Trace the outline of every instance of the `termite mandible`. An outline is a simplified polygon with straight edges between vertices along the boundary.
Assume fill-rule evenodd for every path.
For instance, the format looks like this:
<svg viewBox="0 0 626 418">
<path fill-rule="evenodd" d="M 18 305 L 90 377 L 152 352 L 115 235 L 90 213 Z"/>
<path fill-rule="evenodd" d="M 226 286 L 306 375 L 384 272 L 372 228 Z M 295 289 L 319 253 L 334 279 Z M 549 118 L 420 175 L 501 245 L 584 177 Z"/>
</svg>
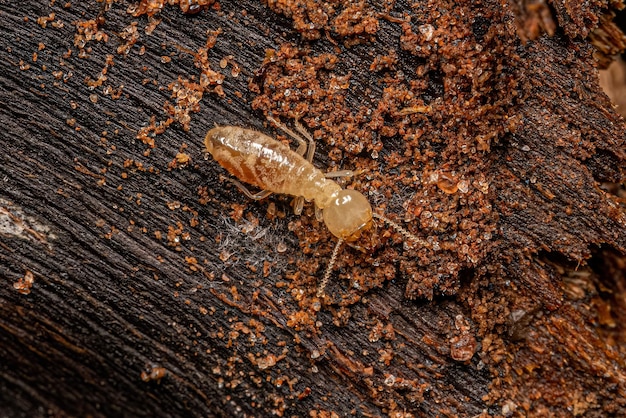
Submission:
<svg viewBox="0 0 626 418">
<path fill-rule="evenodd" d="M 298 121 L 295 122 L 296 130 L 309 141 L 308 148 L 305 140 L 286 126 L 269 116 L 267 119 L 300 143 L 296 151 L 291 150 L 288 146 L 269 136 L 257 131 L 236 126 L 217 126 L 208 131 L 205 138 L 205 147 L 215 160 L 232 175 L 244 182 L 263 189 L 254 195 L 240 181 L 229 179 L 248 197 L 255 200 L 263 199 L 273 193 L 285 194 L 295 196 L 294 209 L 296 214 L 301 214 L 304 200 L 314 202 L 318 220 L 322 220 L 330 232 L 338 239 L 324 276 L 318 287 L 317 296 L 321 297 L 329 279 L 340 248 L 343 242 L 356 242 L 363 233 L 372 227 L 373 217 L 381 220 L 418 245 L 430 247 L 429 243 L 412 234 L 393 221 L 374 212 L 366 197 L 360 192 L 349 189 L 343 189 L 330 178 L 352 175 L 351 171 L 347 170 L 336 172 L 324 173 L 312 164 L 315 145 L 313 138 Z"/>
</svg>

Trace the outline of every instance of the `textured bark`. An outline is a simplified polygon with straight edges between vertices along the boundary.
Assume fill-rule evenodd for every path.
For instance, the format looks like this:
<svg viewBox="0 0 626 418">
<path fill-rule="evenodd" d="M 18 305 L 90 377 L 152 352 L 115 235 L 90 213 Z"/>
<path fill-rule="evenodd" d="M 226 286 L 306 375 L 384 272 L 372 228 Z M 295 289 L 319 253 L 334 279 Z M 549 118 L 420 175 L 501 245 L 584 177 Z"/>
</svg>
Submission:
<svg viewBox="0 0 626 418">
<path fill-rule="evenodd" d="M 542 27 L 554 36 L 540 36 L 535 24 L 524 25 L 521 3 L 482 2 L 354 3 L 221 1 L 198 8 L 166 6 L 162 10 L 88 1 L 71 3 L 0 2 L 0 296 L 0 416 L 337 416 L 626 415 L 626 221 L 623 192 L 626 154 L 624 124 L 599 86 L 592 44 L 587 38 L 602 20 L 603 2 L 554 2 L 555 21 L 545 19 L 550 8 L 544 4 Z M 279 136 L 264 120 L 269 113 L 287 123 L 299 117 L 317 140 L 316 166 L 361 170 L 345 183 L 365 193 L 375 208 L 432 244 L 420 248 L 381 223 L 372 234 L 369 251 L 343 247 L 325 297 L 315 296 L 335 241 L 308 209 L 296 217 L 282 195 L 256 203 L 219 178 L 227 173 L 203 153 L 203 136 L 215 123 L 252 127 Z M 518 39 L 519 28 L 531 29 L 525 40 Z"/>
</svg>

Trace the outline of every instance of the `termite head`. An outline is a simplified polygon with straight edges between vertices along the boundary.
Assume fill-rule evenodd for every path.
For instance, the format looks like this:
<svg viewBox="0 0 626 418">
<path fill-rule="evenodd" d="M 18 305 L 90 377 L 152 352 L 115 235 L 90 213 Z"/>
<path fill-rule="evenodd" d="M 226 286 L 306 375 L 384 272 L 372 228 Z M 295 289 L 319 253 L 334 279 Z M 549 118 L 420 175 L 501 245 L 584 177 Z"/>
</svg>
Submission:
<svg viewBox="0 0 626 418">
<path fill-rule="evenodd" d="M 367 248 L 353 243 L 359 239 L 359 245 L 367 238 L 365 233 L 374 225 L 373 218 L 378 219 L 388 224 L 407 239 L 418 245 L 433 249 L 433 244 L 411 233 L 395 222 L 382 215 L 373 212 L 370 204 L 363 194 L 353 190 L 345 189 L 337 192 L 333 197 L 330 202 L 323 210 L 323 219 L 330 232 L 339 239 L 334 248 L 327 268 L 323 278 L 320 283 L 317 292 L 317 297 L 323 297 L 326 285 L 329 280 L 340 249 L 344 241 L 360 249 Z"/>
<path fill-rule="evenodd" d="M 342 189 L 336 195 L 328 206 L 323 209 L 323 219 L 329 231 L 335 236 L 341 240 L 348 242 L 352 242 L 358 240 L 362 233 L 370 229 L 372 225 L 372 209 L 370 204 L 363 194 L 354 190 L 346 189 Z"/>
</svg>

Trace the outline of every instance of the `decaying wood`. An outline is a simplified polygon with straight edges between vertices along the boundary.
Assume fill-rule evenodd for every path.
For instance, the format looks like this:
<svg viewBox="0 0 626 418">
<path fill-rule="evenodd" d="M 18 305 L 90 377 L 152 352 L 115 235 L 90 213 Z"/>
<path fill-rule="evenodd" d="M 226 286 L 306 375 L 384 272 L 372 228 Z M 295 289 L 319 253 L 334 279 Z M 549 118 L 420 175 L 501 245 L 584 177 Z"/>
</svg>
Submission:
<svg viewBox="0 0 626 418">
<path fill-rule="evenodd" d="M 626 154 L 623 122 L 600 89 L 595 67 L 601 40 L 619 49 L 620 37 L 606 17 L 610 6 L 602 2 L 503 3 L 499 2 L 307 2 L 189 1 L 176 4 L 87 2 L 0 4 L 0 121 L 0 416 L 477 416 L 617 416 L 626 414 L 626 222 L 623 185 Z M 261 202 L 250 201 L 220 177 L 226 174 L 203 150 L 204 133 L 216 124 L 250 127 L 283 138 L 265 120 L 268 114 L 287 123 L 299 118 L 319 143 L 315 164 L 324 169 L 354 169 L 358 173 L 344 183 L 365 193 L 376 209 L 432 244 L 418 249 L 381 224 L 360 247 L 343 248 L 324 298 L 315 296 L 335 241 L 307 208 L 301 217 L 293 215 L 287 198 L 275 195 Z"/>
</svg>

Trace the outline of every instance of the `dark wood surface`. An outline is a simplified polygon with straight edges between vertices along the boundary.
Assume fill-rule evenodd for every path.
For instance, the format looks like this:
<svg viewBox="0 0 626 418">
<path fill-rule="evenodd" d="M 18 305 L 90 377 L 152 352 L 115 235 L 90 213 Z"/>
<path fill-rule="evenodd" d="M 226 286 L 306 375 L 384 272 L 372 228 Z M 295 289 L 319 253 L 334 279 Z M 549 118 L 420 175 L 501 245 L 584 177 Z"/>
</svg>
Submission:
<svg viewBox="0 0 626 418">
<path fill-rule="evenodd" d="M 625 414 L 626 224 L 623 195 L 625 157 L 624 124 L 598 85 L 593 46 L 586 37 L 594 28 L 603 4 L 555 4 L 555 34 L 521 43 L 514 13 L 505 3 L 376 2 L 351 5 L 308 2 L 221 2 L 208 5 L 192 16 L 174 5 L 155 11 L 131 8 L 125 3 L 0 2 L 0 331 L 0 417 L 71 416 L 572 416 L 617 416 Z M 342 248 L 324 298 L 315 295 L 335 241 L 306 206 L 304 216 L 293 215 L 288 198 L 274 195 L 261 202 L 250 201 L 222 177 L 228 174 L 204 152 L 203 134 L 215 124 L 254 128 L 274 136 L 281 135 L 265 121 L 269 113 L 289 124 L 298 117 L 317 139 L 316 167 L 359 170 L 343 183 L 364 193 L 376 209 L 432 244 L 422 248 L 380 223 L 370 238 L 373 249 Z M 137 43 L 129 44 L 132 23 L 136 22 Z M 200 94 L 194 104 L 180 92 Z M 163 132 L 146 129 L 164 122 Z M 204 70 L 208 84 L 200 88 L 201 74 Z"/>
</svg>

